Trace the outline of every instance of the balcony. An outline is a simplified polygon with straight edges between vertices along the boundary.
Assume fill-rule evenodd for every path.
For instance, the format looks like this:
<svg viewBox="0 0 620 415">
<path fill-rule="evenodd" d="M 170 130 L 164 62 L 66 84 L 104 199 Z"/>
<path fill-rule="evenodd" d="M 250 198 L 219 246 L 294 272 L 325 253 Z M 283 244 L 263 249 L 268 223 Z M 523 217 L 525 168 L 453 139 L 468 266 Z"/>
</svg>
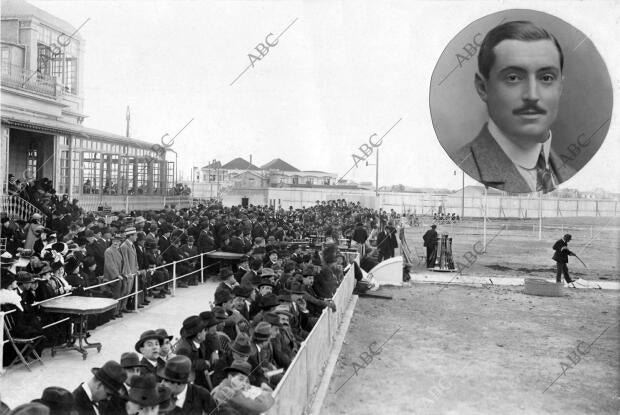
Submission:
<svg viewBox="0 0 620 415">
<path fill-rule="evenodd" d="M 19 66 L 2 62 L 1 81 L 2 86 L 20 89 L 47 97 L 56 98 L 60 95 L 61 89 L 59 84 L 54 77 L 47 75 L 34 73 Z"/>
</svg>

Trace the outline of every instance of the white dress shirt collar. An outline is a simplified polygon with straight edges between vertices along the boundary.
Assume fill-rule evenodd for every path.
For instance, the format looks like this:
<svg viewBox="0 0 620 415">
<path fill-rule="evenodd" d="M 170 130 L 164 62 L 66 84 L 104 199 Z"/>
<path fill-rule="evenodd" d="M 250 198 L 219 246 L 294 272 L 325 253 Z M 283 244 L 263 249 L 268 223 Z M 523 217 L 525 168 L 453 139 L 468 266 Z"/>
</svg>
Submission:
<svg viewBox="0 0 620 415">
<path fill-rule="evenodd" d="M 182 392 L 181 392 L 177 395 L 176 396 L 176 401 L 175 405 L 181 408 L 182 408 L 186 399 L 187 392 L 188 388 L 188 385 L 186 384 Z"/>
<path fill-rule="evenodd" d="M 545 162 L 548 166 L 549 155 L 552 138 L 552 134 L 549 130 L 549 137 L 544 143 L 535 145 L 525 149 L 517 145 L 507 137 L 505 135 L 493 121 L 493 120 L 489 118 L 488 127 L 489 132 L 504 152 L 514 163 L 523 168 L 528 169 L 534 169 L 536 166 L 542 146 Z"/>
<path fill-rule="evenodd" d="M 89 399 L 93 404 L 93 408 L 97 415 L 99 415 L 99 410 L 96 402 L 93 401 L 93 394 L 88 385 L 85 381 L 82 385 L 82 388 L 88 397 Z"/>
</svg>

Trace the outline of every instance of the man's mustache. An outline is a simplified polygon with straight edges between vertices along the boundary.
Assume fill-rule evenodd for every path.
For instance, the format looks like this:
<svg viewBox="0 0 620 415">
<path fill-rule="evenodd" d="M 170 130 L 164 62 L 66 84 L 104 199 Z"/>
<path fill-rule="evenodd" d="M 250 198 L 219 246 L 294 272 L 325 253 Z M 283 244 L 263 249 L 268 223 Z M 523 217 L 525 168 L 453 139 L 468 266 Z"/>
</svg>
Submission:
<svg viewBox="0 0 620 415">
<path fill-rule="evenodd" d="M 547 112 L 546 110 L 534 104 L 530 105 L 526 105 L 520 108 L 513 110 L 513 115 L 519 115 L 536 113 L 539 114 L 546 114 Z"/>
</svg>

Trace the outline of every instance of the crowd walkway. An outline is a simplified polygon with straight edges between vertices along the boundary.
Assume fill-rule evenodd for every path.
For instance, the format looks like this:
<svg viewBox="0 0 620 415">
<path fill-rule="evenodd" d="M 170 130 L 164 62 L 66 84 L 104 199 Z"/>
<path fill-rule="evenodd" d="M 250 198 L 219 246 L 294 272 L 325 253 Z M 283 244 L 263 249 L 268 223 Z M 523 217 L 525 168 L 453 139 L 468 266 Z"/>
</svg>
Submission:
<svg viewBox="0 0 620 415">
<path fill-rule="evenodd" d="M 134 346 L 141 333 L 150 329 L 165 328 L 169 334 L 178 338 L 180 329 L 185 318 L 210 309 L 209 302 L 214 296 L 218 281 L 209 280 L 202 284 L 185 288 L 177 288 L 176 295 L 154 301 L 147 307 L 136 312 L 124 315 L 122 319 L 112 320 L 90 332 L 89 342 L 101 342 L 103 346 L 100 354 L 94 349 L 89 349 L 87 360 L 82 360 L 81 355 L 74 351 L 59 351 L 53 359 L 49 349 L 44 350 L 43 359 L 46 365 L 34 364 L 31 373 L 22 365 L 12 367 L 0 376 L 0 394 L 3 401 L 11 407 L 39 398 L 42 390 L 51 385 L 63 387 L 71 391 L 91 376 L 90 368 L 100 367 L 108 360 L 119 361 L 122 352 L 135 351 Z"/>
</svg>

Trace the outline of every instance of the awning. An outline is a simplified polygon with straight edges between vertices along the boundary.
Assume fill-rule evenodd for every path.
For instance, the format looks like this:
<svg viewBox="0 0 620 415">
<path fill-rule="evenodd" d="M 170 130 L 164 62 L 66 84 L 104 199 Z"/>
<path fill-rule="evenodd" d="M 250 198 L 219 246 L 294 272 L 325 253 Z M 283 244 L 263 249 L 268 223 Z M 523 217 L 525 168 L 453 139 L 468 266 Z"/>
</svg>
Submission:
<svg viewBox="0 0 620 415">
<path fill-rule="evenodd" d="M 71 124 L 60 121 L 37 118 L 28 118 L 27 116 L 9 115 L 2 115 L 1 120 L 2 124 L 17 128 L 52 134 L 73 135 L 80 137 L 96 139 L 116 144 L 130 145 L 146 149 L 152 149 L 154 143 L 139 140 L 85 127 L 81 125 Z"/>
</svg>

